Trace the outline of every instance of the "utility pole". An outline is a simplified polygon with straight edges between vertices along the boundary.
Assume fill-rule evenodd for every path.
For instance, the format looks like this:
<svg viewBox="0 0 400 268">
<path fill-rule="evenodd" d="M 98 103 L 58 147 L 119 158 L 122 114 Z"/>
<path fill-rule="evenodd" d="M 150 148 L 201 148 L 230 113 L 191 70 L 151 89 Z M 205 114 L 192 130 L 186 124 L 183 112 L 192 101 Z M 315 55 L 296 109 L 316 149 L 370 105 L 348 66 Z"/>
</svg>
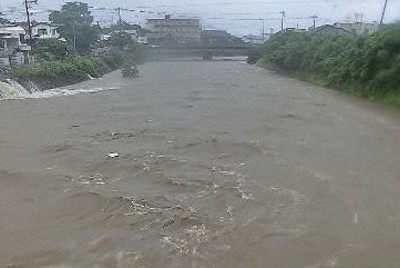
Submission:
<svg viewBox="0 0 400 268">
<path fill-rule="evenodd" d="M 121 10 L 123 10 L 119 7 L 117 8 L 119 20 L 118 19 L 119 30 L 121 34 L 122 32 L 122 17 Z"/>
<path fill-rule="evenodd" d="M 29 44 L 32 48 L 33 45 L 32 32 L 32 27 L 30 17 L 30 13 L 29 9 L 30 9 L 32 4 L 37 4 L 38 0 L 24 0 L 25 9 L 27 18 L 28 29 L 29 39 Z"/>
<path fill-rule="evenodd" d="M 282 14 L 281 21 L 281 31 L 285 30 L 284 29 L 284 23 L 285 11 L 280 12 L 281 16 Z"/>
<path fill-rule="evenodd" d="M 74 53 L 74 57 L 78 56 L 77 55 L 76 46 L 76 38 L 75 23 L 75 18 L 73 18 L 73 41 Z"/>
<path fill-rule="evenodd" d="M 388 1 L 389 0 L 385 0 L 384 7 L 382 13 L 379 27 L 381 28 L 383 24 L 384 19 L 387 7 Z"/>
<path fill-rule="evenodd" d="M 318 16 L 315 15 L 311 17 L 313 20 L 313 29 L 316 29 L 316 21 L 318 17 Z"/>
<path fill-rule="evenodd" d="M 266 20 L 262 19 L 262 39 L 264 45 L 265 39 L 265 21 Z"/>
</svg>

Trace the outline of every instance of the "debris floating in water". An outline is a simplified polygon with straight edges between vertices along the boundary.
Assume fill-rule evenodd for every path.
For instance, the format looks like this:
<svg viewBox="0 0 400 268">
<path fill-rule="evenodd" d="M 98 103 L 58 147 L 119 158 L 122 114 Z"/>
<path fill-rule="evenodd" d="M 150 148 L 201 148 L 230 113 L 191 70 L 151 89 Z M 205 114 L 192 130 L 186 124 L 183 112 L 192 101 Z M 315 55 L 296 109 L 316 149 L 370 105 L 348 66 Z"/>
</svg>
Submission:
<svg viewBox="0 0 400 268">
<path fill-rule="evenodd" d="M 225 176 L 234 176 L 236 173 L 233 171 L 220 171 L 218 172 Z"/>
<path fill-rule="evenodd" d="M 119 156 L 119 154 L 115 152 L 112 152 L 108 154 L 108 157 L 111 158 L 118 158 Z"/>
<path fill-rule="evenodd" d="M 357 213 L 354 214 L 353 223 L 356 225 L 360 224 L 359 223 L 359 218 Z"/>
</svg>

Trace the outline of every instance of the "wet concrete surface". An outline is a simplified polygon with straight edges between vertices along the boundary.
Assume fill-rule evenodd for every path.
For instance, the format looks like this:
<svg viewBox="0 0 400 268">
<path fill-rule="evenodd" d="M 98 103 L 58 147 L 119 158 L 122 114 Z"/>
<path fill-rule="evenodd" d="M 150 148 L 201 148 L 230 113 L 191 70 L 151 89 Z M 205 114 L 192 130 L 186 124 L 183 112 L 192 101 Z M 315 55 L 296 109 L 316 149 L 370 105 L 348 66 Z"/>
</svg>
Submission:
<svg viewBox="0 0 400 268">
<path fill-rule="evenodd" d="M 88 81 L 68 88 L 91 93 L 59 97 L 4 101 L 0 103 L 0 267 L 18 268 L 55 267 L 275 267 L 283 268 L 362 267 L 397 267 L 400 262 L 400 205 L 398 201 L 400 190 L 400 118 L 398 113 L 343 94 L 277 75 L 242 62 L 218 61 L 214 62 L 189 61 L 185 62 L 155 62 L 142 65 L 140 79 L 123 80 L 117 71 L 99 80 Z"/>
</svg>

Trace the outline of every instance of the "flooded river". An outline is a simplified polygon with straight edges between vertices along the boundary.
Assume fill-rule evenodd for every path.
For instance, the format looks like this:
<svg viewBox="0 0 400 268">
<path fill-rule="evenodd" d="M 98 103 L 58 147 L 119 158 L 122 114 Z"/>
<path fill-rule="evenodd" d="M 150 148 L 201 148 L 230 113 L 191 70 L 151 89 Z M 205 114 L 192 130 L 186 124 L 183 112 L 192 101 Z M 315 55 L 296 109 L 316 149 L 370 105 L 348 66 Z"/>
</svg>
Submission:
<svg viewBox="0 0 400 268">
<path fill-rule="evenodd" d="M 151 62 L 141 66 L 139 79 L 123 80 L 118 71 L 100 78 L 62 89 L 50 91 L 48 95 L 26 100 L 5 100 L 0 102 L 0 267 L 25 268 L 54 267 L 61 268 L 194 267 L 275 267 L 279 268 L 366 267 L 397 267 L 399 262 L 400 205 L 397 201 L 400 190 L 400 118 L 392 112 L 342 94 L 276 75 L 243 62 L 227 61 L 204 62 L 198 61 Z M 71 94 L 76 90 L 83 94 Z"/>
</svg>

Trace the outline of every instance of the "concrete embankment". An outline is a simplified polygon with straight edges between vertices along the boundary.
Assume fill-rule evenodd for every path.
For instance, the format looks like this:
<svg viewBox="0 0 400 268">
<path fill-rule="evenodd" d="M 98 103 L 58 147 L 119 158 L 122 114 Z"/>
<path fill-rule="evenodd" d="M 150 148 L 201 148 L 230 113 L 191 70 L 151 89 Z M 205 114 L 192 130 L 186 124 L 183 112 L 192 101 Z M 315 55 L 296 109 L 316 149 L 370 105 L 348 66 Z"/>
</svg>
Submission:
<svg viewBox="0 0 400 268">
<path fill-rule="evenodd" d="M 19 95 L 15 88 L 8 83 L 4 82 L 0 82 L 0 99 L 11 99 L 18 98 L 19 96 Z"/>
<path fill-rule="evenodd" d="M 27 81 L 23 82 L 23 85 L 14 80 L 10 79 L 5 79 L 4 81 L 0 81 L 0 99 L 15 99 L 26 98 L 30 97 L 33 93 L 42 91 L 36 84 L 31 81 Z"/>
</svg>

